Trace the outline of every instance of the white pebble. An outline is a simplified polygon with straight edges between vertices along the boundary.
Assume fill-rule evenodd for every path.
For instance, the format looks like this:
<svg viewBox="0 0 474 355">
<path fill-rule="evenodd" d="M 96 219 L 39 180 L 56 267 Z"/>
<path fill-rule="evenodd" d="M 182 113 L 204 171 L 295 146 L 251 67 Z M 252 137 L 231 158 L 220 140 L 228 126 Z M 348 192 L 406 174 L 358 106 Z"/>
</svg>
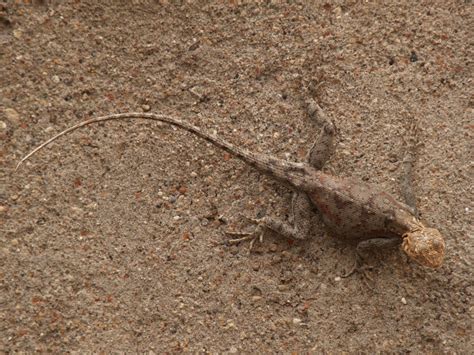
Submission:
<svg viewBox="0 0 474 355">
<path fill-rule="evenodd" d="M 405 298 L 403 297 L 402 296 L 401 301 L 405 306 L 407 303 L 407 302 Z"/>
<path fill-rule="evenodd" d="M 297 325 L 301 323 L 302 321 L 301 319 L 297 318 L 293 318 L 293 324 Z"/>
<path fill-rule="evenodd" d="M 341 281 L 341 277 L 337 276 L 339 277 L 335 277 L 334 280 L 334 281 L 338 282 Z"/>
<path fill-rule="evenodd" d="M 20 116 L 18 112 L 15 109 L 11 108 L 6 108 L 5 110 L 4 108 L 4 113 L 7 119 L 11 124 L 16 126 L 17 125 L 20 123 Z"/>
</svg>

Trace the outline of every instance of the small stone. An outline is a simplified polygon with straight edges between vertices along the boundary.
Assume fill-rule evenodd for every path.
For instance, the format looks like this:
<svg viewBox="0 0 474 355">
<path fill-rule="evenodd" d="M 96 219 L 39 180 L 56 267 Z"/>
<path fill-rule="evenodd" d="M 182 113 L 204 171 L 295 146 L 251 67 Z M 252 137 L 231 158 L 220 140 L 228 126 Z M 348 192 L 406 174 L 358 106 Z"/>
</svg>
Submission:
<svg viewBox="0 0 474 355">
<path fill-rule="evenodd" d="M 227 319 L 227 325 L 224 327 L 227 329 L 235 329 L 236 327 L 235 322 L 234 324 L 233 320 L 229 319 L 228 321 Z"/>
<path fill-rule="evenodd" d="M 278 248 L 277 244 L 273 243 L 271 244 L 270 244 L 269 248 L 271 252 L 275 252 L 279 249 Z"/>
<path fill-rule="evenodd" d="M 238 353 L 238 349 L 236 347 L 232 346 L 231 348 L 230 346 L 229 352 L 230 354 L 234 354 Z"/>
<path fill-rule="evenodd" d="M 8 208 L 7 206 L 1 205 L 0 206 L 0 213 L 4 213 L 7 212 Z"/>
<path fill-rule="evenodd" d="M 145 104 L 145 105 L 142 106 L 143 111 L 145 112 L 149 112 L 151 109 L 151 107 L 150 106 Z"/>
<path fill-rule="evenodd" d="M 15 109 L 11 108 L 6 108 L 4 111 L 4 113 L 8 121 L 13 125 L 19 125 L 20 121 L 20 117 L 18 112 Z"/>
<path fill-rule="evenodd" d="M 13 239 L 12 238 L 11 243 L 13 246 L 18 246 L 19 242 L 18 239 Z"/>
<path fill-rule="evenodd" d="M 197 173 L 193 171 L 194 172 L 191 172 L 190 176 L 194 178 L 198 176 L 198 174 Z"/>
<path fill-rule="evenodd" d="M 44 130 L 46 133 L 50 133 L 50 132 L 54 131 L 54 127 L 50 126 L 49 126 Z"/>
<path fill-rule="evenodd" d="M 294 323 L 292 324 L 298 325 L 303 321 L 299 318 L 293 318 L 292 322 Z"/>
<path fill-rule="evenodd" d="M 280 255 L 274 255 L 272 258 L 272 262 L 275 264 L 279 263 L 283 260 L 282 259 Z"/>
<path fill-rule="evenodd" d="M 401 301 L 405 306 L 407 303 L 407 302 L 404 296 L 403 298 L 402 296 Z"/>
<path fill-rule="evenodd" d="M 13 35 L 16 39 L 20 39 L 22 36 L 22 31 L 17 29 L 13 30 Z"/>
<path fill-rule="evenodd" d="M 55 83 L 59 83 L 61 81 L 58 75 L 53 75 L 52 77 L 52 81 Z"/>
<path fill-rule="evenodd" d="M 2 131 L 7 129 L 7 125 L 4 121 L 0 121 L 0 130 L 2 130 Z"/>
<path fill-rule="evenodd" d="M 334 281 L 338 282 L 341 281 L 341 277 L 337 276 L 339 277 L 335 277 L 334 280 Z"/>
</svg>

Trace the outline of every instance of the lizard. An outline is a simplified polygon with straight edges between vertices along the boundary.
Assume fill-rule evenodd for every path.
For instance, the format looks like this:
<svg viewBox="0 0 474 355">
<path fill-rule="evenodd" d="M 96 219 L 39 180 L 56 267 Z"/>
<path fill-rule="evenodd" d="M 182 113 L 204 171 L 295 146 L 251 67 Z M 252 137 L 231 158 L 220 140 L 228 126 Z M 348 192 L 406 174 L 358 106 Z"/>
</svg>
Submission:
<svg viewBox="0 0 474 355">
<path fill-rule="evenodd" d="M 331 175 L 321 170 L 335 150 L 334 138 L 336 134 L 335 122 L 329 120 L 320 106 L 313 101 L 309 106 L 309 112 L 323 121 L 319 136 L 309 151 L 305 162 L 294 162 L 280 159 L 271 155 L 258 153 L 242 148 L 187 122 L 173 116 L 154 113 L 131 112 L 106 115 L 89 119 L 68 128 L 57 134 L 34 149 L 20 160 L 15 170 L 34 154 L 60 137 L 81 127 L 100 122 L 115 120 L 140 119 L 164 122 L 189 132 L 220 148 L 261 172 L 289 186 L 294 192 L 292 200 L 292 223 L 265 216 L 253 221 L 258 223 L 257 229 L 267 228 L 284 237 L 295 240 L 308 239 L 312 234 L 310 219 L 313 213 L 319 214 L 331 234 L 356 243 L 356 262 L 352 270 L 343 276 L 348 276 L 358 269 L 362 250 L 375 247 L 399 246 L 411 259 L 428 268 L 437 268 L 442 265 L 445 253 L 445 242 L 439 230 L 428 226 L 419 219 L 415 208 L 398 200 L 379 186 L 367 183 L 354 178 L 344 178 Z"/>
</svg>

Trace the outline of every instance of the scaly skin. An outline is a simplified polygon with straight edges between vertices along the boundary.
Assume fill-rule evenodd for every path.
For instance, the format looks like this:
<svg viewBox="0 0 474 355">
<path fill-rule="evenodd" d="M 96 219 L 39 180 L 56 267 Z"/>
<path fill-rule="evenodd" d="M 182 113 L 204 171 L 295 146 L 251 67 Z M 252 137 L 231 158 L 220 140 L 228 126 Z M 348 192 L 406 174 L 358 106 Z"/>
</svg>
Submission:
<svg viewBox="0 0 474 355">
<path fill-rule="evenodd" d="M 308 192 L 311 200 L 319 210 L 326 225 L 334 235 L 353 240 L 362 241 L 377 238 L 400 238 L 403 250 L 413 259 L 424 266 L 435 268 L 441 266 L 444 257 L 445 243 L 440 233 L 435 229 L 425 227 L 415 216 L 411 207 L 398 201 L 390 194 L 373 185 L 349 178 L 344 179 L 318 172 L 316 178 L 320 181 L 320 185 L 314 190 Z"/>
<path fill-rule="evenodd" d="M 318 149 L 311 150 L 309 161 L 314 163 L 295 163 L 281 160 L 265 154 L 258 154 L 236 146 L 183 121 L 169 116 L 147 113 L 125 113 L 100 117 L 85 121 L 65 130 L 39 146 L 21 160 L 17 167 L 38 151 L 61 136 L 83 126 L 98 122 L 122 119 L 145 119 L 165 122 L 188 131 L 223 149 L 262 172 L 286 183 L 297 192 L 306 194 L 313 205 L 319 210 L 325 223 L 332 232 L 345 238 L 362 242 L 378 239 L 398 240 L 406 254 L 422 265 L 433 268 L 439 267 L 443 262 L 445 246 L 444 241 L 438 230 L 425 227 L 415 216 L 412 208 L 396 200 L 393 196 L 377 187 L 357 180 L 340 178 L 323 173 L 319 169 L 327 158 L 318 163 Z M 290 229 L 273 222 L 276 230 Z"/>
</svg>

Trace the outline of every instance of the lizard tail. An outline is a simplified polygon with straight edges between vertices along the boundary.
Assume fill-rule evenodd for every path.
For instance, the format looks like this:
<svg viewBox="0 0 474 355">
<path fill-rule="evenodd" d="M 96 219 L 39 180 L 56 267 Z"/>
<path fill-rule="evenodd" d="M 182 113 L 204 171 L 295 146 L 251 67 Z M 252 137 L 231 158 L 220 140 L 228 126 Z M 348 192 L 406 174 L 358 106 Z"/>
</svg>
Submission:
<svg viewBox="0 0 474 355">
<path fill-rule="evenodd" d="M 279 159 L 263 154 L 254 153 L 246 149 L 241 148 L 234 145 L 193 125 L 170 116 L 151 113 L 122 113 L 98 117 L 87 120 L 70 127 L 59 133 L 37 147 L 20 160 L 16 167 L 15 171 L 28 159 L 37 152 L 51 143 L 60 137 L 80 128 L 90 124 L 111 120 L 132 119 L 143 119 L 164 122 L 180 128 L 192 133 L 231 154 L 258 170 L 289 184 L 297 188 L 302 188 L 307 180 L 307 176 L 310 172 L 310 168 L 307 164 L 291 162 Z"/>
</svg>

